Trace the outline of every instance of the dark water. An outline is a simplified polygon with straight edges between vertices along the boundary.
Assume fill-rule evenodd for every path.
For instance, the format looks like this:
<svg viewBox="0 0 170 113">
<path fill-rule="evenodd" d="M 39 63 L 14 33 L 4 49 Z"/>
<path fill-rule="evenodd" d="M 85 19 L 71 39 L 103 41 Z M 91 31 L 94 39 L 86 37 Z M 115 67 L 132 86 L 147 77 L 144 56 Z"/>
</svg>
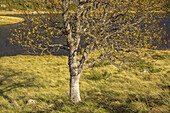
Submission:
<svg viewBox="0 0 170 113">
<path fill-rule="evenodd" d="M 10 43 L 8 39 L 8 38 L 12 37 L 11 32 L 11 30 L 16 29 L 20 26 L 18 25 L 21 25 L 21 23 L 16 23 L 18 24 L 8 25 L 1 25 L 0 28 L 0 57 L 7 56 L 13 56 L 17 55 L 28 54 L 20 47 L 13 46 L 11 43 L 10 45 Z M 170 33 L 170 16 L 166 16 L 168 17 L 166 18 L 162 21 L 160 25 L 163 25 L 164 23 L 166 24 L 165 29 L 168 35 L 164 38 L 166 39 L 168 43 L 166 44 L 161 45 L 159 49 L 170 49 L 170 38 L 168 36 Z M 67 55 L 67 52 L 63 50 L 64 51 L 59 51 L 59 53 L 55 55 Z M 21 17 L 22 17 L 22 15 L 16 15 L 14 16 Z M 15 15 L 11 15 L 9 16 L 13 16 Z"/>
<path fill-rule="evenodd" d="M 28 54 L 25 50 L 20 47 L 15 46 L 13 45 L 9 42 L 9 38 L 13 37 L 12 36 L 11 33 L 13 32 L 11 31 L 20 27 L 21 23 L 16 23 L 18 24 L 6 25 L 0 25 L 0 57 L 7 56 L 23 55 L 27 55 Z M 63 55 L 67 55 L 68 54 L 67 51 L 63 50 L 61 50 L 57 52 L 58 53 L 54 55 L 59 55 L 59 56 Z M 23 17 L 24 19 L 24 15 L 9 15 L 7 16 Z M 56 40 L 62 43 L 64 43 L 64 41 L 60 39 L 58 40 Z M 35 15 L 30 15 L 33 16 L 37 16 Z"/>
<path fill-rule="evenodd" d="M 19 54 L 22 54 L 23 52 L 23 50 L 21 48 L 14 46 L 11 44 L 10 43 L 8 39 L 9 38 L 11 37 L 11 33 L 10 29 L 16 29 L 19 24 L 14 24 L 12 25 L 4 25 L 0 26 L 0 57 L 5 56 L 11 56 Z"/>
</svg>

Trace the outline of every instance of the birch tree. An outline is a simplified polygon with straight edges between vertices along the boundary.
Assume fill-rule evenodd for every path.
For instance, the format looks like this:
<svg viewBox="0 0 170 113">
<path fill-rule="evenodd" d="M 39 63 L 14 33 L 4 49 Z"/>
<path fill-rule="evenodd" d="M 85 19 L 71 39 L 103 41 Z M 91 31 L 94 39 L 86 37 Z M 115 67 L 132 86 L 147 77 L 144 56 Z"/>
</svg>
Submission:
<svg viewBox="0 0 170 113">
<path fill-rule="evenodd" d="M 161 42 L 162 34 L 162 28 L 158 26 L 159 21 L 156 17 L 162 17 L 164 13 L 164 9 L 162 7 L 166 0 L 77 0 L 77 2 L 73 4 L 68 0 L 59 0 L 55 1 L 57 12 L 49 12 L 45 15 L 38 13 L 38 16 L 34 17 L 28 16 L 22 26 L 13 33 L 14 37 L 10 39 L 11 43 L 15 44 L 24 48 L 31 53 L 38 55 L 48 54 L 52 54 L 57 52 L 62 49 L 68 52 L 68 61 L 70 76 L 70 102 L 77 102 L 81 101 L 79 87 L 79 79 L 82 72 L 85 67 L 92 65 L 100 61 L 106 60 L 113 65 L 118 66 L 122 64 L 125 65 L 131 62 L 137 61 L 135 59 L 140 57 L 143 50 L 156 48 L 156 45 Z M 58 20 L 57 15 L 61 15 L 62 19 Z M 62 39 L 64 41 L 55 41 L 58 39 Z"/>
</svg>

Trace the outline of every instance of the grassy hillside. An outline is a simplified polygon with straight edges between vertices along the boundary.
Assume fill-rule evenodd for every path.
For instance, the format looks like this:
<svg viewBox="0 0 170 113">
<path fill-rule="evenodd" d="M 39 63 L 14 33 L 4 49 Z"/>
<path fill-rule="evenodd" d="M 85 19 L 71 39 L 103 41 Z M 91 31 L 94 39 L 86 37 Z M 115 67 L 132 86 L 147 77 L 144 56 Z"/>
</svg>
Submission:
<svg viewBox="0 0 170 113">
<path fill-rule="evenodd" d="M 90 112 L 105 113 L 113 112 L 118 113 L 143 112 L 147 112 L 160 113 L 158 112 L 168 113 L 170 105 L 170 90 L 169 92 L 170 84 L 170 51 L 154 51 L 151 57 L 146 63 L 141 62 L 135 67 L 127 69 L 118 69 L 112 65 L 106 64 L 99 64 L 95 67 L 91 68 L 85 68 L 80 81 L 80 86 L 82 101 L 81 103 L 73 104 L 69 103 L 69 74 L 67 62 L 67 57 L 63 56 L 22 56 L 22 55 L 7 57 L 0 57 L 0 109 L 1 113 L 13 113 L 36 112 L 79 112 L 86 113 Z M 33 99 L 35 103 L 28 103 L 29 99 Z M 143 72 L 144 69 L 148 72 Z"/>
</svg>

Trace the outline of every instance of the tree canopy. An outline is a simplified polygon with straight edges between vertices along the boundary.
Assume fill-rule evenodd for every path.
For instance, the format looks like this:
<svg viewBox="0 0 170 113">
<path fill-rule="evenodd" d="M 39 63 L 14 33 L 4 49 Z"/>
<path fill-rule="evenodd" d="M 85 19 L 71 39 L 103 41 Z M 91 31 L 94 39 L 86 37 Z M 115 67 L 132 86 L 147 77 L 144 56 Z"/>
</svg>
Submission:
<svg viewBox="0 0 170 113">
<path fill-rule="evenodd" d="M 142 52 L 146 49 L 152 49 L 156 48 L 158 44 L 162 41 L 163 28 L 159 27 L 159 17 L 163 17 L 166 13 L 165 14 L 166 9 L 162 7 L 166 2 L 166 0 L 109 0 L 77 0 L 77 2 L 73 3 L 68 0 L 58 0 L 55 5 L 50 7 L 56 10 L 55 11 L 50 9 L 48 13 L 44 15 L 38 12 L 38 16 L 27 16 L 25 23 L 17 30 L 16 29 L 13 35 L 15 37 L 11 39 L 11 43 L 21 46 L 27 50 L 31 53 L 38 55 L 42 54 L 49 54 L 56 53 L 58 50 L 63 49 L 68 52 L 69 59 L 68 60 L 69 64 L 70 76 L 70 102 L 77 102 L 81 101 L 79 91 L 79 81 L 80 75 L 84 67 L 95 64 L 97 62 L 105 60 L 109 61 L 112 65 L 118 66 L 122 64 L 128 64 L 137 60 L 143 55 Z"/>
</svg>

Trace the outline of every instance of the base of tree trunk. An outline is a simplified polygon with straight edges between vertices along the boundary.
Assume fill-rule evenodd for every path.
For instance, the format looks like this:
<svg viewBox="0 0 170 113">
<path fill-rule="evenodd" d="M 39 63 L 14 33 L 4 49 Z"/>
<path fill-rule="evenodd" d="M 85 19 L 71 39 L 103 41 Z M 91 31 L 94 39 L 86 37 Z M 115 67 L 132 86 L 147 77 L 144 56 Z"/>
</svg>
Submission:
<svg viewBox="0 0 170 113">
<path fill-rule="evenodd" d="M 79 87 L 79 76 L 71 76 L 70 81 L 70 102 L 72 103 L 76 103 L 81 101 Z"/>
</svg>

